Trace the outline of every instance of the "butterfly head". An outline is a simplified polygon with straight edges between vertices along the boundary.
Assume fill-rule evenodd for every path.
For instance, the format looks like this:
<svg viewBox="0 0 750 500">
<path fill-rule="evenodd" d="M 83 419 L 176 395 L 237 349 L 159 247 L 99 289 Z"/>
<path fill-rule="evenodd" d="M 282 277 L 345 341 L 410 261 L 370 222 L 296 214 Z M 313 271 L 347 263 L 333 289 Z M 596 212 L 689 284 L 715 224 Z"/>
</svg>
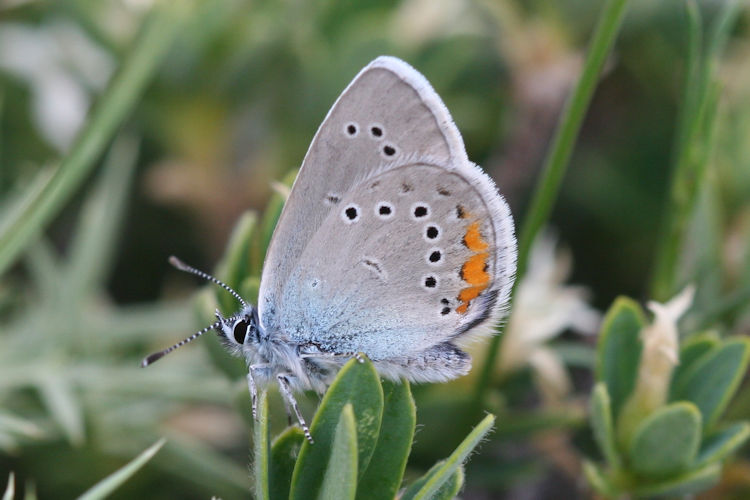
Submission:
<svg viewBox="0 0 750 500">
<path fill-rule="evenodd" d="M 246 304 L 238 314 L 225 318 L 222 317 L 218 310 L 216 313 L 217 318 L 216 329 L 229 350 L 235 352 L 240 352 L 243 346 L 258 344 L 261 339 L 261 331 L 259 324 L 257 309 L 252 305 Z"/>
<path fill-rule="evenodd" d="M 142 366 L 146 367 L 181 346 L 194 340 L 210 330 L 215 329 L 224 342 L 229 351 L 236 354 L 242 353 L 243 347 L 259 343 L 262 331 L 259 325 L 257 310 L 254 306 L 246 302 L 236 291 L 220 280 L 188 265 L 172 255 L 168 261 L 178 269 L 199 276 L 222 287 L 235 297 L 242 304 L 242 309 L 236 315 L 224 318 L 217 309 L 216 314 L 217 321 L 207 326 L 185 339 L 164 350 L 149 355 L 142 361 Z"/>
</svg>

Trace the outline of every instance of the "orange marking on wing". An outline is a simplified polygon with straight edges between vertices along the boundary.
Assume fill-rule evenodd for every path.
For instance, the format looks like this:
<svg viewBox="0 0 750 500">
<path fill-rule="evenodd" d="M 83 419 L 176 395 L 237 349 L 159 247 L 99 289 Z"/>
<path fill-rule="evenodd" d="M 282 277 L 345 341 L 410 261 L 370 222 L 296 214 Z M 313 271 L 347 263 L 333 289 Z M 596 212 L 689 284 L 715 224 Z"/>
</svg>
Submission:
<svg viewBox="0 0 750 500">
<path fill-rule="evenodd" d="M 463 303 L 468 306 L 469 302 L 479 296 L 480 293 L 487 287 L 480 285 L 462 289 L 459 293 L 458 298 Z"/>
<path fill-rule="evenodd" d="M 464 241 L 465 245 L 473 252 L 481 252 L 487 249 L 489 245 L 482 237 L 480 230 L 480 222 L 475 220 L 468 228 L 466 234 L 465 232 Z"/>
<path fill-rule="evenodd" d="M 462 273 L 463 280 L 472 285 L 479 286 L 486 286 L 490 279 L 489 275 L 486 271 L 486 261 L 489 253 L 477 253 L 472 256 L 463 264 L 461 273 Z"/>
<path fill-rule="evenodd" d="M 461 304 L 455 309 L 457 313 L 462 314 L 466 313 L 471 301 L 478 297 L 489 285 L 490 281 L 490 276 L 487 271 L 489 254 L 486 250 L 489 248 L 489 244 L 482 236 L 480 230 L 480 221 L 474 221 L 468 227 L 463 240 L 466 247 L 474 253 L 463 265 L 461 269 L 461 278 L 471 286 L 461 289 L 457 297 Z"/>
</svg>

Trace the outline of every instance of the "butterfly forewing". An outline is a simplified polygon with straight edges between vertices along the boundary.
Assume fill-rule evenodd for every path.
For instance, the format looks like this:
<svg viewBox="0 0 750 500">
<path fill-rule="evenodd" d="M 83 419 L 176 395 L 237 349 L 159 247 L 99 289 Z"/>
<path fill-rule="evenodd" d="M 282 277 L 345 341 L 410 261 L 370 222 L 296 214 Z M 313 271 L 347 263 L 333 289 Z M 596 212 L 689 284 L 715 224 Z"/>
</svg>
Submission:
<svg viewBox="0 0 750 500">
<path fill-rule="evenodd" d="M 259 307 L 262 325 L 273 331 L 278 299 L 298 258 L 331 210 L 338 210 L 340 201 L 360 181 L 369 177 L 384 165 L 415 157 L 428 158 L 445 165 L 467 161 L 460 136 L 447 111 L 424 77 L 400 60 L 389 57 L 380 57 L 364 68 L 341 95 L 322 124 L 313 140 L 280 218 L 266 256 L 262 277 Z"/>
</svg>

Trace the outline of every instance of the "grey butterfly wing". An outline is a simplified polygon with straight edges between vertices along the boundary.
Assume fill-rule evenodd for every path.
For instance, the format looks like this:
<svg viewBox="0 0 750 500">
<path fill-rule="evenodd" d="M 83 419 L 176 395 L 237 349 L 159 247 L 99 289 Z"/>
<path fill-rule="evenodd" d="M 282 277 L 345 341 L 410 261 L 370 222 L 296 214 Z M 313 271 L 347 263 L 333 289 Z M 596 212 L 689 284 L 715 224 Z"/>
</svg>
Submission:
<svg viewBox="0 0 750 500">
<path fill-rule="evenodd" d="M 314 344 L 324 351 L 340 353 L 363 352 L 375 361 L 399 359 L 409 362 L 418 359 L 420 354 L 452 340 L 481 324 L 497 319 L 507 302 L 515 266 L 515 246 L 511 221 L 507 208 L 489 179 L 475 166 L 468 163 L 452 165 L 422 159 L 383 166 L 342 196 L 341 202 L 327 216 L 309 242 L 293 268 L 279 303 L 279 330 L 292 342 Z M 420 374 L 395 371 L 419 380 Z M 449 349 L 451 356 L 460 355 L 460 351 Z M 450 378 L 425 375 L 422 379 Z"/>
<path fill-rule="evenodd" d="M 445 165 L 467 162 L 462 140 L 447 110 L 424 77 L 404 62 L 392 57 L 379 57 L 362 70 L 337 100 L 314 137 L 278 223 L 267 252 L 262 275 L 258 306 L 261 324 L 268 330 L 273 330 L 282 290 L 289 280 L 290 274 L 312 237 L 332 210 L 338 210 L 342 197 L 360 181 L 369 177 L 386 163 L 401 162 L 408 158 L 428 158 Z"/>
</svg>

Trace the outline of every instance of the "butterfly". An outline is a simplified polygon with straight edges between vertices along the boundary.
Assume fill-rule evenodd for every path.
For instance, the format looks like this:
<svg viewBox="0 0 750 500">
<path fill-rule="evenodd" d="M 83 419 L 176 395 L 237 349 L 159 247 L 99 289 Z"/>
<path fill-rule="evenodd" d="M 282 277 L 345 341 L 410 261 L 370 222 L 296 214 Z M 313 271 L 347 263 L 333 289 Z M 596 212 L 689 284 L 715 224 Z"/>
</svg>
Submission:
<svg viewBox="0 0 750 500">
<path fill-rule="evenodd" d="M 442 382 L 467 374 L 471 367 L 471 357 L 459 347 L 470 339 L 490 334 L 507 310 L 516 267 L 516 242 L 511 212 L 490 177 L 468 159 L 461 136 L 446 107 L 426 79 L 406 62 L 383 55 L 365 66 L 338 98 L 315 135 L 279 219 L 265 257 L 257 306 L 248 303 L 225 283 L 172 257 L 169 261 L 178 268 L 214 282 L 231 292 L 242 305 L 238 313 L 226 318 L 217 311 L 217 321 L 174 346 L 145 358 L 144 366 L 210 330 L 216 330 L 229 351 L 246 359 L 248 368 L 247 380 L 255 415 L 258 388 L 276 381 L 286 402 L 293 409 L 308 440 L 313 441 L 293 393 L 311 389 L 322 393 L 343 364 L 353 357 L 368 356 L 382 377 L 394 380 L 402 378 L 415 382 Z"/>
</svg>

